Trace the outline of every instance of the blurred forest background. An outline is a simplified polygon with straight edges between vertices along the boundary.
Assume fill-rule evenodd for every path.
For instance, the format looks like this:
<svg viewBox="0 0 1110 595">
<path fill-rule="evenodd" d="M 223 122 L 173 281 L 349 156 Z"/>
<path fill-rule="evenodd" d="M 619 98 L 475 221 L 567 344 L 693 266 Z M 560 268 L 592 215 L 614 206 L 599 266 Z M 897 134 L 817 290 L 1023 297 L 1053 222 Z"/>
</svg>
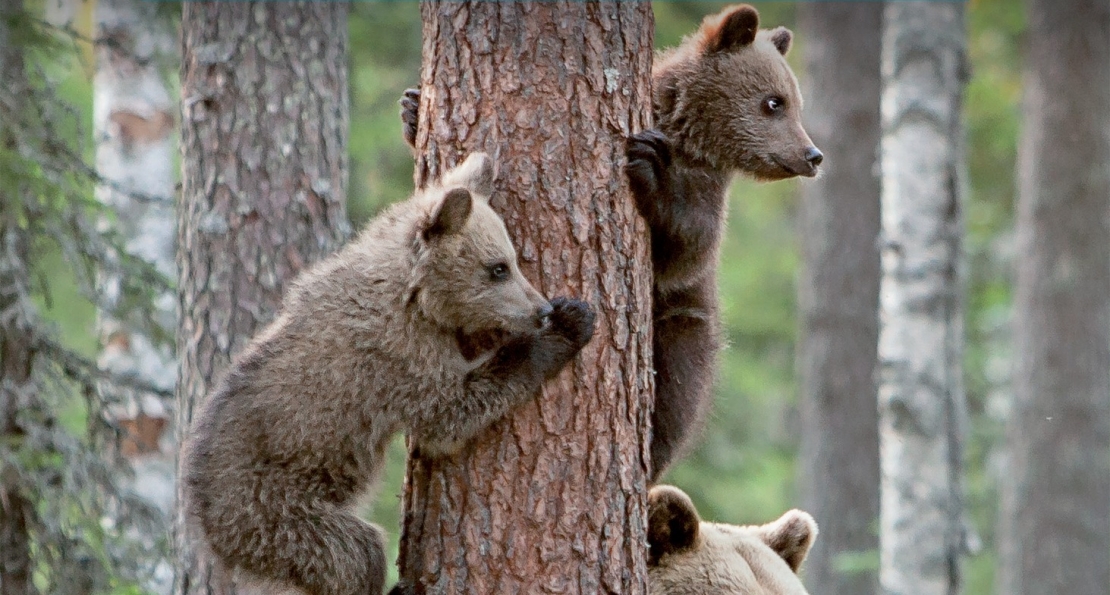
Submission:
<svg viewBox="0 0 1110 595">
<path fill-rule="evenodd" d="M 737 523 L 763 523 L 799 504 L 799 385 L 795 357 L 799 331 L 796 284 L 801 263 L 798 232 L 799 190 L 808 180 L 760 185 L 742 179 L 734 184 L 720 277 L 727 340 L 711 422 L 698 448 L 666 478 L 691 494 L 704 518 Z M 983 594 L 993 592 L 998 511 L 998 447 L 1002 444 L 1011 365 L 1009 330 L 1012 279 L 1016 149 L 1020 122 L 1021 76 L 1020 49 L 1025 22 L 1022 3 L 1011 0 L 971 0 L 967 11 L 971 78 L 966 90 L 967 160 L 971 176 L 965 211 L 967 272 L 965 380 L 971 419 L 967 448 L 967 499 L 974 535 L 982 547 L 968 559 L 965 593 Z M 355 2 L 350 15 L 350 96 L 351 106 L 349 215 L 356 228 L 390 202 L 407 197 L 412 188 L 412 157 L 402 141 L 397 101 L 404 89 L 419 83 L 421 24 L 416 2 Z M 56 325 L 65 344 L 92 359 L 97 355 L 96 309 L 80 290 L 80 273 L 67 264 L 58 248 L 34 265 L 45 277 L 37 302 L 43 315 Z M 57 92 L 77 109 L 70 135 L 89 134 L 94 60 L 91 45 L 80 37 L 70 46 L 55 44 L 39 56 L 45 75 L 57 82 Z M 721 3 L 655 2 L 657 47 L 671 46 L 696 28 L 702 16 L 720 9 Z M 387 529 L 395 553 L 405 452 L 398 436 L 370 518 Z M 805 88 L 804 54 L 807 31 L 797 28 L 795 3 L 756 3 L 764 26 L 784 25 L 795 30 L 795 48 L 789 56 Z M 877 550 L 842 554 L 835 562 L 845 571 L 872 572 L 878 568 Z M 62 421 L 76 433 L 86 427 L 85 400 L 77 393 L 68 399 Z M 91 38 L 91 3 L 84 3 L 73 25 Z M 167 79 L 177 92 L 176 72 L 169 69 Z M 806 96 L 810 106 L 822 98 Z M 826 153 L 827 164 L 839 157 Z"/>
</svg>

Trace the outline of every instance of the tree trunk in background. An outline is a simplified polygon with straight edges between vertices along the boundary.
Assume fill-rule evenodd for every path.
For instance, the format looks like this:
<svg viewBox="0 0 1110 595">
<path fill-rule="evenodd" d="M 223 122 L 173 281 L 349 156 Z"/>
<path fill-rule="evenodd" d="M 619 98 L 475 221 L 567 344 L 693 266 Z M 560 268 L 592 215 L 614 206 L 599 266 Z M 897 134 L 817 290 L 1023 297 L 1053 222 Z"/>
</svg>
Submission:
<svg viewBox="0 0 1110 595">
<path fill-rule="evenodd" d="M 27 283 L 26 257 L 28 240 L 17 218 L 23 209 L 0 208 L 0 314 L 0 390 L 0 440 L 16 443 L 22 439 L 25 430 L 17 422 L 17 415 L 24 400 L 22 391 L 31 390 L 34 353 L 27 321 L 22 312 L 26 305 L 18 303 L 26 293 L 19 286 Z M 0 595 L 27 595 L 35 593 L 32 578 L 33 565 L 29 525 L 35 514 L 34 503 L 29 500 L 21 478 L 16 468 L 0 459 Z M 9 89 L 20 89 L 26 85 L 22 52 L 9 29 L 13 20 L 23 9 L 22 0 L 0 0 L 0 84 Z M 14 205 L 24 202 L 23 196 L 13 196 L 24 191 L 18 184 L 0 184 L 0 205 Z M 15 132 L 5 126 L 4 118 L 0 118 L 0 142 L 6 151 L 15 151 Z"/>
<path fill-rule="evenodd" d="M 160 68 L 176 57 L 175 39 L 169 20 L 158 16 L 157 4 L 142 0 L 99 0 L 96 5 L 97 70 L 93 85 L 93 115 L 97 173 L 106 181 L 96 189 L 96 198 L 116 215 L 101 225 L 114 226 L 130 255 L 150 264 L 169 280 L 177 276 L 174 262 L 175 222 L 173 208 L 175 180 L 173 130 L 176 106 Z M 153 395 L 127 390 L 110 396 L 121 401 L 109 412 L 125 433 L 119 446 L 132 465 L 135 475 L 124 483 L 163 513 L 168 525 L 175 496 L 175 453 L 169 404 Z M 122 300 L 123 272 L 117 267 L 100 271 L 98 283 L 102 305 L 108 309 L 99 312 L 99 333 L 103 347 L 97 364 L 119 376 L 136 378 L 151 386 L 171 392 L 177 376 L 176 364 L 170 347 L 135 324 L 114 318 L 111 311 Z M 174 332 L 176 296 L 170 290 L 154 296 L 153 324 L 161 336 Z M 158 593 L 168 593 L 172 586 L 172 570 L 164 559 L 148 589 Z M 152 550 L 158 536 L 137 536 Z"/>
<path fill-rule="evenodd" d="M 951 595 L 960 592 L 963 544 L 962 449 L 966 412 L 962 383 L 962 194 L 964 170 L 961 106 L 966 74 L 964 7 L 963 3 L 899 2 L 885 5 L 882 46 L 882 227 L 879 361 L 880 452 L 881 456 L 880 582 L 883 594 Z"/>
<path fill-rule="evenodd" d="M 180 317 L 177 346 L 180 363 L 177 390 L 177 426 L 180 439 L 231 359 L 279 310 L 283 288 L 299 271 L 338 248 L 350 230 L 346 217 L 348 106 L 347 4 L 337 2 L 277 3 L 218 2 L 186 3 L 183 12 L 182 119 L 183 183 L 178 242 Z M 194 545 L 197 533 L 178 516 L 177 529 L 179 573 L 176 594 L 223 594 L 237 591 L 230 576 Z"/>
<path fill-rule="evenodd" d="M 799 468 L 804 507 L 816 517 L 822 533 L 807 561 L 805 577 L 811 593 L 876 594 L 877 573 L 850 568 L 853 562 L 841 556 L 876 552 L 879 543 L 874 527 L 879 517 L 879 453 L 875 379 L 878 330 L 879 257 L 878 252 L 880 184 L 877 165 L 880 136 L 880 62 L 882 7 L 873 3 L 805 3 L 798 6 L 800 35 L 805 41 L 806 125 L 816 145 L 828 155 L 821 178 L 802 184 L 801 228 L 804 268 L 798 286 L 802 330 L 798 360 L 801 383 L 802 442 Z"/>
<path fill-rule="evenodd" d="M 504 216 L 528 277 L 548 296 L 578 295 L 598 309 L 597 333 L 568 372 L 549 384 L 538 399 L 494 426 L 458 456 L 442 460 L 412 459 L 408 470 L 400 564 L 402 577 L 417 584 L 417 591 L 440 594 L 501 593 L 646 593 L 645 497 L 651 393 L 651 276 L 646 229 L 631 200 L 623 172 L 625 136 L 649 125 L 653 18 L 648 3 L 591 3 L 571 1 L 543 3 L 422 3 L 424 30 L 421 113 L 418 147 L 417 181 L 423 185 L 470 151 L 485 150 L 496 156 L 500 172 L 492 205 Z"/>
<path fill-rule="evenodd" d="M 1106 0 L 1029 0 L 1023 136 L 1019 151 L 1019 186 L 1016 231 L 1020 259 L 1017 266 L 1014 311 L 1015 372 L 1013 409 L 1008 430 L 1009 472 L 1004 488 L 1000 544 L 999 593 L 1010 595 L 1106 593 L 1110 580 L 1110 4 Z"/>
</svg>

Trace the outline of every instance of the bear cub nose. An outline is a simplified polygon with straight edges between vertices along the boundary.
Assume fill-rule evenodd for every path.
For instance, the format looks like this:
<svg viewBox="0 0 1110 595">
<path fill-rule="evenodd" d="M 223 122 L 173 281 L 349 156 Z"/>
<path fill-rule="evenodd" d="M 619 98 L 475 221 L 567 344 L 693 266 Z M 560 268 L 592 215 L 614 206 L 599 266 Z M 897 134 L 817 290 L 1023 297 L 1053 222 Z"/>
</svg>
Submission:
<svg viewBox="0 0 1110 595">
<path fill-rule="evenodd" d="M 823 155 L 821 151 L 814 146 L 810 146 L 806 151 L 804 157 L 807 162 L 814 166 L 817 166 L 821 164 L 823 160 Z"/>
<path fill-rule="evenodd" d="M 541 328 L 546 325 L 554 310 L 550 303 L 547 303 L 537 309 L 535 315 L 536 328 Z"/>
</svg>

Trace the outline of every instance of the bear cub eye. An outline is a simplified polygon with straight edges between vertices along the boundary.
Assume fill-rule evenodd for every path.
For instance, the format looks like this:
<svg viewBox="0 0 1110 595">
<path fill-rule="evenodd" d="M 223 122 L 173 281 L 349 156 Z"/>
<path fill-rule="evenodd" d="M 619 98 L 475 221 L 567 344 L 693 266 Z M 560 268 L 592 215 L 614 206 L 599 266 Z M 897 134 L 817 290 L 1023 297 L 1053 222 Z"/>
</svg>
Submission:
<svg viewBox="0 0 1110 595">
<path fill-rule="evenodd" d="M 510 269 L 506 262 L 500 262 L 495 264 L 487 266 L 487 268 L 491 280 L 496 282 L 508 280 L 510 273 Z"/>
<path fill-rule="evenodd" d="M 785 101 L 783 98 L 776 96 L 766 98 L 763 102 L 762 108 L 765 115 L 770 116 L 777 115 L 781 113 L 785 107 Z"/>
</svg>

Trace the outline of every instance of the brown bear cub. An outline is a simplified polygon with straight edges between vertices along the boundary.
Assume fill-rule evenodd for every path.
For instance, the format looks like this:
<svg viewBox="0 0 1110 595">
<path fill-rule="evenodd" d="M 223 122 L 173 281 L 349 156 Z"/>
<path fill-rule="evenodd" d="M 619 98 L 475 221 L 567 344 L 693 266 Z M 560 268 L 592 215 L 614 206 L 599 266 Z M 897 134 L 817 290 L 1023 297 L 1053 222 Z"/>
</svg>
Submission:
<svg viewBox="0 0 1110 595">
<path fill-rule="evenodd" d="M 653 70 L 653 112 L 656 128 L 629 137 L 627 173 L 638 209 L 650 227 L 654 278 L 654 363 L 656 370 L 656 392 L 651 450 L 653 483 L 681 453 L 701 425 L 711 399 L 717 353 L 720 347 L 716 272 L 730 180 L 737 171 L 763 181 L 815 175 L 822 158 L 800 123 L 802 103 L 798 84 L 785 58 L 793 38 L 788 29 L 759 30 L 758 12 L 751 6 L 741 4 L 705 18 L 699 30 L 677 47 L 658 54 Z"/>
<path fill-rule="evenodd" d="M 651 489 L 648 496 L 648 563 L 650 595 L 751 595 L 806 595 L 807 592 L 797 574 L 818 534 L 817 526 L 810 514 L 792 509 L 774 522 L 757 526 L 740 526 L 702 521 L 689 497 L 676 487 L 660 485 Z"/>
<path fill-rule="evenodd" d="M 381 530 L 360 520 L 350 508 L 379 472 L 388 438 L 405 430 L 423 454 L 448 455 L 518 405 L 536 396 L 543 382 L 557 374 L 593 336 L 594 315 L 588 304 L 562 297 L 549 302 L 523 277 L 503 222 L 486 203 L 493 187 L 494 166 L 486 154 L 476 153 L 433 185 L 375 218 L 354 242 L 300 276 L 288 291 L 281 315 L 243 351 L 200 413 L 185 451 L 183 478 L 188 515 L 202 528 L 207 547 L 225 564 L 276 588 L 294 587 L 312 595 L 368 595 L 382 592 L 386 566 Z"/>
</svg>

